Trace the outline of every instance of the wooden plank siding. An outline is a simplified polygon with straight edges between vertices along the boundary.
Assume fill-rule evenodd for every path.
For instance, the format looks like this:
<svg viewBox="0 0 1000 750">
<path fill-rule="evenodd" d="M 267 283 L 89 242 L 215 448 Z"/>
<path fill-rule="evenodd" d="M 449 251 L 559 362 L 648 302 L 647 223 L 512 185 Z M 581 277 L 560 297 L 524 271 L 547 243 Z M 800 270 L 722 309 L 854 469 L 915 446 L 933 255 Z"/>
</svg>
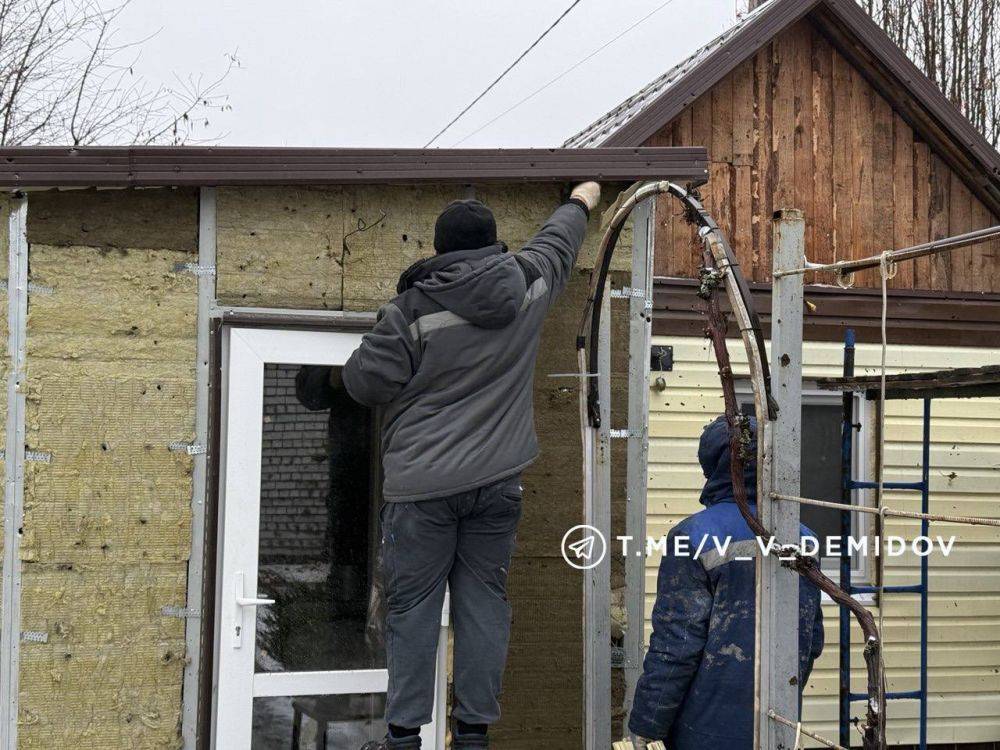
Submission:
<svg viewBox="0 0 1000 750">
<path fill-rule="evenodd" d="M 817 262 L 864 257 L 889 249 L 988 226 L 1000 222 L 860 73 L 806 18 L 780 34 L 697 99 L 644 145 L 707 146 L 712 163 L 710 182 L 702 191 L 705 202 L 730 240 L 749 280 L 770 281 L 771 215 L 776 208 L 795 207 L 806 212 L 808 257 Z M 997 243 L 986 243 L 975 248 L 901 265 L 891 287 L 969 292 L 1000 291 Z M 701 259 L 700 246 L 672 201 L 659 200 L 655 274 L 686 278 L 696 278 Z M 878 270 L 860 272 L 854 282 L 860 287 L 878 287 Z M 832 283 L 831 277 L 809 276 L 807 282 Z"/>
</svg>

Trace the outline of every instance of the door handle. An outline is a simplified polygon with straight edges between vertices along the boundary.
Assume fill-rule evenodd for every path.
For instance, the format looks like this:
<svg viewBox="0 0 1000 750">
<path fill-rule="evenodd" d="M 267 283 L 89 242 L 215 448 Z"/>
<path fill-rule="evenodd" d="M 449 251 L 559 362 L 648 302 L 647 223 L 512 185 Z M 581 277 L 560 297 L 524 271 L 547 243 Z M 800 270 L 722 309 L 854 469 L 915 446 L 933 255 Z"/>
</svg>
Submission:
<svg viewBox="0 0 1000 750">
<path fill-rule="evenodd" d="M 234 575 L 234 600 L 235 604 L 234 619 L 234 629 L 232 635 L 232 647 L 237 649 L 242 647 L 243 633 L 243 615 L 245 607 L 264 606 L 275 604 L 275 599 L 263 598 L 258 595 L 253 597 L 246 597 L 244 590 L 244 571 L 237 571 Z"/>
<path fill-rule="evenodd" d="M 266 598 L 249 598 L 237 596 L 236 601 L 237 604 L 242 607 L 263 605 L 271 605 L 275 604 L 275 600 Z"/>
</svg>

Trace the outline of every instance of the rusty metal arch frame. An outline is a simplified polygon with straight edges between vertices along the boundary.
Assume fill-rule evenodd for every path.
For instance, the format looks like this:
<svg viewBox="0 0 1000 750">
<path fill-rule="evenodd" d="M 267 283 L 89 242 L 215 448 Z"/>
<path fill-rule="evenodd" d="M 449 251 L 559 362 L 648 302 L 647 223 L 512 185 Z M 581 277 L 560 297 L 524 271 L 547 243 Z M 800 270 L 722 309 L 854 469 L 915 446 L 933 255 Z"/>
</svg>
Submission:
<svg viewBox="0 0 1000 750">
<path fill-rule="evenodd" d="M 583 452 L 583 496 L 585 513 L 594 505 L 595 488 L 599 482 L 594 471 L 594 446 L 599 445 L 603 414 L 608 414 L 607 405 L 601 403 L 602 382 L 607 380 L 608 372 L 601 373 L 598 341 L 601 335 L 602 315 L 612 255 L 627 219 L 641 202 L 665 193 L 683 204 L 687 221 L 695 226 L 705 248 L 699 296 L 706 300 L 707 332 L 716 354 L 730 428 L 734 495 L 740 511 L 752 531 L 771 550 L 776 538 L 751 511 L 742 482 L 744 464 L 743 447 L 750 440 L 747 421 L 738 413 L 726 341 L 726 322 L 715 297 L 716 288 L 724 286 L 747 353 L 757 424 L 758 498 L 771 497 L 771 440 L 778 409 L 771 392 L 771 378 L 762 328 L 735 254 L 722 231 L 702 203 L 695 184 L 684 187 L 666 180 L 638 185 L 622 194 L 609 211 L 610 216 L 590 279 L 590 290 L 577 334 L 578 384 Z M 868 668 L 868 699 L 866 721 L 860 728 L 865 750 L 880 750 L 885 747 L 885 713 L 881 641 L 873 615 L 821 571 L 813 558 L 802 555 L 797 547 L 786 545 L 777 549 L 786 566 L 808 579 L 840 605 L 848 608 L 855 616 L 865 637 L 865 658 Z M 757 560 L 757 616 L 755 632 L 755 748 L 762 748 L 761 738 L 771 736 L 763 724 L 770 720 L 787 728 L 787 719 L 761 703 L 761 572 L 764 566 Z M 585 725 L 602 718 L 589 716 L 585 709 Z"/>
</svg>

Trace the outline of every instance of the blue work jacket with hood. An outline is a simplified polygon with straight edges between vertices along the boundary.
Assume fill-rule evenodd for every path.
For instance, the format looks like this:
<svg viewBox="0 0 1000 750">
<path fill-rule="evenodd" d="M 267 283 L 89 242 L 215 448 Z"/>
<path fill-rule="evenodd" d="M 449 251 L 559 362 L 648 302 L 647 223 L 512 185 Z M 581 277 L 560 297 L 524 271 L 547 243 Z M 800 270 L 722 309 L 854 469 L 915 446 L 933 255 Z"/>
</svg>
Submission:
<svg viewBox="0 0 1000 750">
<path fill-rule="evenodd" d="M 753 743 L 755 608 L 755 560 L 761 548 L 735 503 L 730 473 L 729 428 L 722 416 L 705 428 L 697 454 L 707 481 L 699 500 L 706 508 L 678 524 L 667 537 L 667 549 L 659 568 L 656 600 L 652 616 L 652 634 L 630 714 L 629 731 L 641 737 L 664 740 L 670 750 L 751 750 Z M 799 695 L 825 642 L 819 592 L 814 585 L 801 578 L 799 593 Z M 745 481 L 752 512 L 756 513 L 756 461 L 747 463 Z M 802 535 L 813 535 L 803 525 Z"/>
<path fill-rule="evenodd" d="M 343 384 L 353 399 L 370 407 L 380 407 L 384 478 L 383 497 L 387 502 L 431 499 L 475 489 L 517 474 L 538 456 L 533 414 L 533 379 L 540 334 L 546 314 L 567 283 L 586 232 L 588 210 L 581 201 L 573 200 L 559 207 L 521 251 L 512 253 L 501 243 L 477 249 L 451 251 L 419 261 L 400 276 L 397 297 L 380 309 L 377 323 L 343 368 Z"/>
</svg>

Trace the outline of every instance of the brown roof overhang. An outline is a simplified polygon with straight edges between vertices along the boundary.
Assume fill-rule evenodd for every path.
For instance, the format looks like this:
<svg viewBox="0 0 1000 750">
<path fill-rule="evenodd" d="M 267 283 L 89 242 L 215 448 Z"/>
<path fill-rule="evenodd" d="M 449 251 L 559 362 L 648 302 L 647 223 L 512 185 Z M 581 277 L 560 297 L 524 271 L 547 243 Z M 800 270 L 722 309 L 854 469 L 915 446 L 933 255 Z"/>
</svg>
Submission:
<svg viewBox="0 0 1000 750">
<path fill-rule="evenodd" d="M 168 146 L 162 147 L 13 147 L 0 149 L 0 188 L 102 187 L 107 188 L 181 186 L 462 183 L 515 182 L 565 182 L 579 180 L 631 181 L 641 179 L 701 180 L 708 176 L 708 157 L 704 147 L 642 147 L 579 149 L 392 149 Z"/>
</svg>

